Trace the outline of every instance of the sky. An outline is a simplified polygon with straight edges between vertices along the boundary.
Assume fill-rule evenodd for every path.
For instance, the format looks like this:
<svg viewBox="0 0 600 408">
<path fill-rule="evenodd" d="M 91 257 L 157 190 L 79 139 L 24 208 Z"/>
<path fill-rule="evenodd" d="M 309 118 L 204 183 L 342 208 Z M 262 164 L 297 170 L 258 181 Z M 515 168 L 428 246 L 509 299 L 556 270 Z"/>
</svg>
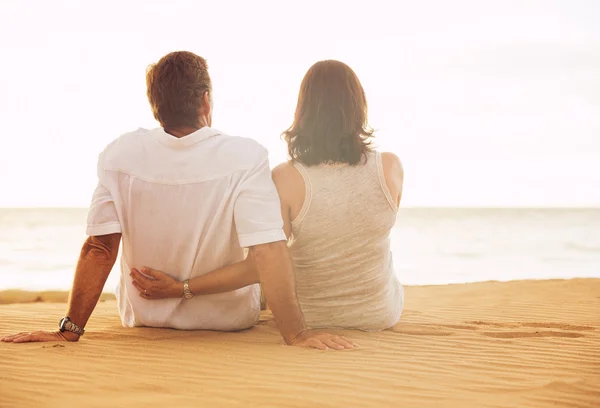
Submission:
<svg viewBox="0 0 600 408">
<path fill-rule="evenodd" d="M 285 146 L 278 135 L 291 124 L 302 76 L 315 61 L 337 58 L 353 67 L 368 94 L 370 125 L 377 130 L 375 141 L 380 150 L 396 152 L 405 166 L 404 206 L 566 207 L 600 206 L 600 2 L 594 0 L 434 1 L 200 1 L 34 1 L 0 0 L 0 139 L 0 207 L 87 206 L 96 183 L 96 160 L 103 148 L 119 135 L 140 127 L 151 128 L 158 126 L 151 114 L 145 92 L 145 68 L 170 51 L 189 50 L 207 58 L 214 89 L 213 127 L 230 134 L 254 138 L 269 149 L 272 166 L 286 160 Z"/>
</svg>

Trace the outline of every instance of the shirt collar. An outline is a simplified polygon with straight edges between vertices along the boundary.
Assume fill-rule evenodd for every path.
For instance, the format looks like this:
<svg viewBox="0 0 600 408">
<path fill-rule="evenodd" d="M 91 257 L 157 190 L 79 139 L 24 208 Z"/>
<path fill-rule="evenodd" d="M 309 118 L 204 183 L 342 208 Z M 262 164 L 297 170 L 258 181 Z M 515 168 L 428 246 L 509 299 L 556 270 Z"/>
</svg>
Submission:
<svg viewBox="0 0 600 408">
<path fill-rule="evenodd" d="M 164 129 L 160 128 L 156 129 L 159 142 L 168 146 L 184 148 L 200 142 L 208 138 L 221 134 L 221 132 L 215 129 L 206 126 L 188 135 L 179 138 L 166 133 Z"/>
</svg>

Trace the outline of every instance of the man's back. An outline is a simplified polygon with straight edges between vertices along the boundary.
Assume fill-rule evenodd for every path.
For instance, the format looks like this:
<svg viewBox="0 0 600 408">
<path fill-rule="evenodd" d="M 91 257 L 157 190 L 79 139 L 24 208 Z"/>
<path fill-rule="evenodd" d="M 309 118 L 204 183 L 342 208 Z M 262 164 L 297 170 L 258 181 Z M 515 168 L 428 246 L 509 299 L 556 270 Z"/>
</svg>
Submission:
<svg viewBox="0 0 600 408">
<path fill-rule="evenodd" d="M 96 191 L 88 219 L 88 235 L 122 232 L 121 280 L 117 293 L 122 322 L 126 326 L 151 326 L 193 329 L 235 330 L 250 327 L 259 319 L 259 288 L 255 285 L 228 293 L 183 299 L 147 300 L 139 296 L 129 277 L 129 269 L 147 266 L 166 271 L 179 281 L 200 275 L 243 259 L 242 248 L 284 239 L 276 189 L 265 175 L 270 171 L 266 149 L 250 139 L 227 136 L 214 129 L 205 127 L 189 135 L 179 138 L 169 135 L 161 128 L 150 130 L 140 129 L 122 136 L 109 145 L 100 157 L 98 169 L 100 183 Z"/>
<path fill-rule="evenodd" d="M 154 116 L 162 128 L 151 131 L 143 129 L 124 135 L 107 147 L 99 159 L 98 172 L 99 183 L 94 193 L 88 216 L 87 237 L 80 252 L 66 314 L 59 322 L 59 330 L 16 334 L 3 337 L 1 341 L 14 342 L 45 341 L 78 341 L 98 301 L 123 241 L 122 271 L 118 293 L 120 315 L 125 326 L 141 325 L 187 329 L 235 330 L 250 327 L 259 317 L 258 287 L 249 285 L 260 281 L 286 344 L 324 349 L 331 347 L 338 349 L 352 348 L 352 344 L 340 337 L 308 330 L 297 302 L 293 272 L 283 228 L 279 198 L 272 180 L 266 150 L 251 140 L 225 136 L 212 128 L 212 84 L 205 59 L 186 50 L 167 54 L 146 70 L 147 97 Z M 184 281 L 185 300 L 180 298 L 149 300 L 153 292 L 145 288 L 138 294 L 128 271 L 145 267 L 163 269 L 181 280 L 242 259 L 242 247 L 247 247 L 258 275 L 248 276 L 238 285 L 229 285 L 231 276 L 221 280 L 223 290 L 242 287 L 237 291 L 209 296 L 194 297 Z"/>
</svg>

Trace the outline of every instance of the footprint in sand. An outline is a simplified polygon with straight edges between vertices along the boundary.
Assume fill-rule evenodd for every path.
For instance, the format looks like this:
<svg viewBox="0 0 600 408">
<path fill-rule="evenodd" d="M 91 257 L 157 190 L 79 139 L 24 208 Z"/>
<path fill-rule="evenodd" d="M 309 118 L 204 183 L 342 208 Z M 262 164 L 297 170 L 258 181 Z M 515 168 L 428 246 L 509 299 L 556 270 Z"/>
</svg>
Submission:
<svg viewBox="0 0 600 408">
<path fill-rule="evenodd" d="M 547 329 L 554 329 L 552 330 L 524 331 L 493 331 L 481 332 L 480 334 L 488 337 L 509 339 L 516 338 L 551 337 L 576 338 L 586 336 L 580 331 L 591 331 L 597 329 L 590 326 L 582 326 L 559 323 L 525 322 L 509 322 L 505 323 L 476 321 L 468 321 L 467 324 L 474 325 L 476 329 L 482 326 L 503 329 L 528 328 Z"/>
<path fill-rule="evenodd" d="M 496 338 L 503 338 L 507 339 L 520 338 L 547 337 L 553 337 L 574 338 L 583 337 L 585 334 L 574 332 L 545 331 L 538 331 L 534 332 L 482 332 L 481 335 Z"/>
<path fill-rule="evenodd" d="M 390 329 L 391 331 L 407 335 L 424 336 L 449 336 L 453 334 L 453 333 L 439 328 L 444 327 L 448 326 L 434 325 L 429 325 L 406 323 L 403 322 Z"/>
</svg>

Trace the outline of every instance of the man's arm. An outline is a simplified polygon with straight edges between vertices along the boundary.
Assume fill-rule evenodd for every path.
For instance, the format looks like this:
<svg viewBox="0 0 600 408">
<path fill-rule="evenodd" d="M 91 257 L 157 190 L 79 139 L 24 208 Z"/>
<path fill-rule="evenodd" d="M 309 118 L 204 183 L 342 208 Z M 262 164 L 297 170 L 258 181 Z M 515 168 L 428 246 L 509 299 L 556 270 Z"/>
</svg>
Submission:
<svg viewBox="0 0 600 408">
<path fill-rule="evenodd" d="M 307 330 L 296 296 L 295 283 L 291 260 L 286 243 L 286 236 L 283 230 L 284 225 L 281 215 L 281 205 L 277 190 L 273 182 L 266 149 L 255 144 L 245 149 L 246 158 L 254 160 L 255 166 L 246 172 L 237 192 L 234 209 L 234 222 L 240 246 L 250 248 L 250 256 L 254 261 L 266 298 L 281 332 L 287 344 L 325 349 L 330 348 L 337 349 L 352 348 L 353 344 L 343 338 L 323 333 L 317 333 Z"/>
<path fill-rule="evenodd" d="M 296 295 L 292 263 L 285 240 L 266 244 L 257 245 L 250 248 L 249 257 L 254 261 L 265 295 L 286 344 L 293 344 L 296 339 L 307 331 Z"/>
<path fill-rule="evenodd" d="M 341 350 L 347 348 L 353 348 L 356 344 L 341 336 L 337 336 L 326 333 L 315 332 L 307 329 L 296 295 L 293 266 L 285 240 L 266 244 L 257 245 L 250 248 L 250 255 L 254 260 L 264 292 L 283 338 L 288 345 L 311 347 L 324 350 L 329 349 Z"/>
<path fill-rule="evenodd" d="M 117 258 L 121 237 L 120 233 L 88 237 L 82 248 L 77 265 L 72 289 L 70 293 L 67 315 L 73 323 L 83 328 L 86 324 L 96 305 L 112 268 Z M 28 342 L 51 341 L 77 341 L 80 337 L 72 332 L 48 331 L 37 331 L 35 332 L 24 332 L 4 337 L 1 341 L 19 343 Z"/>
<path fill-rule="evenodd" d="M 104 287 L 106 281 L 112 269 L 117 258 L 121 236 L 120 232 L 119 233 L 88 238 L 83 245 L 77 265 L 74 280 L 73 287 L 70 293 L 67 315 L 74 323 L 83 328 L 86 324 L 96 305 Z"/>
</svg>

